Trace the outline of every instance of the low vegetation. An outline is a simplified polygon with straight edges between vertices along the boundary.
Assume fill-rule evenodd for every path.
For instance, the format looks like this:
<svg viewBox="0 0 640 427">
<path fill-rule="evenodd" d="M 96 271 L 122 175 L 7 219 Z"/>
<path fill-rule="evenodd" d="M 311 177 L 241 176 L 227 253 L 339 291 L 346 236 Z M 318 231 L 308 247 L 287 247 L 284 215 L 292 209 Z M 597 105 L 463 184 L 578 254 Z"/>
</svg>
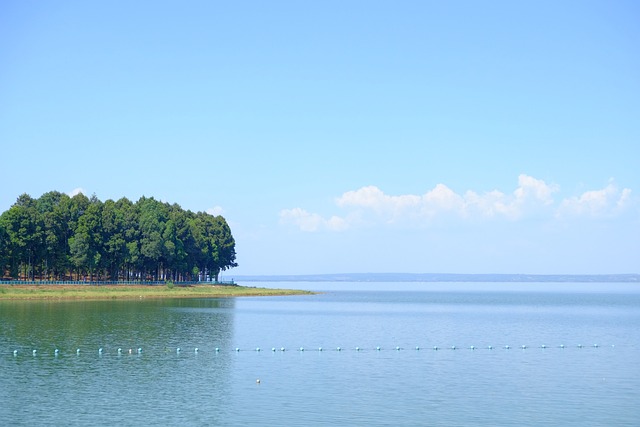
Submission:
<svg viewBox="0 0 640 427">
<path fill-rule="evenodd" d="M 260 288 L 237 286 L 217 286 L 205 285 L 179 286 L 115 285 L 102 285 L 98 286 L 86 285 L 0 285 L 0 300 L 97 300 L 120 299 L 169 298 L 212 298 L 256 296 L 305 295 L 313 294 L 312 292 L 296 290 Z"/>
</svg>

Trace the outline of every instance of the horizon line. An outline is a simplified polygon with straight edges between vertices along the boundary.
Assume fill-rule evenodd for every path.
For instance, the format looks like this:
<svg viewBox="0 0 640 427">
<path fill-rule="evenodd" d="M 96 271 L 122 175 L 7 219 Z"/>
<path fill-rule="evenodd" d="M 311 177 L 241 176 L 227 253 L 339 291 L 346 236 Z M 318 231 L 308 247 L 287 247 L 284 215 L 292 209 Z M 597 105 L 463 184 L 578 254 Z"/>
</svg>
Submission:
<svg viewBox="0 0 640 427">
<path fill-rule="evenodd" d="M 393 281 L 404 282 L 411 281 L 434 282 L 534 282 L 540 281 L 545 282 L 621 282 L 640 283 L 640 273 L 616 273 L 582 274 L 565 273 L 555 274 L 505 273 L 313 273 L 311 274 L 250 274 L 234 275 L 234 280 L 257 281 L 367 281 Z"/>
</svg>

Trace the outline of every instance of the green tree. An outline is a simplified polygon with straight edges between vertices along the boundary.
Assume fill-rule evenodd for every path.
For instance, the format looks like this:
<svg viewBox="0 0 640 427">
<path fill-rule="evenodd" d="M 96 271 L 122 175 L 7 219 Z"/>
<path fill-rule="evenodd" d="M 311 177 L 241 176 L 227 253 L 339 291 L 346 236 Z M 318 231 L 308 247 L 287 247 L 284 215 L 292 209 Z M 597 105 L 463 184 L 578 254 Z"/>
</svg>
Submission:
<svg viewBox="0 0 640 427">
<path fill-rule="evenodd" d="M 8 233 L 6 232 L 6 228 L 4 224 L 4 215 L 0 215 L 0 279 L 5 276 L 5 272 L 9 269 L 10 263 L 9 264 L 10 256 L 10 249 Z"/>
<path fill-rule="evenodd" d="M 161 203 L 152 198 L 141 198 L 138 202 L 139 206 L 140 246 L 140 253 L 143 258 L 142 262 L 146 273 L 151 275 L 154 279 L 158 279 L 162 267 L 162 256 L 164 243 L 162 239 L 167 218 L 167 212 L 165 206 Z"/>
<path fill-rule="evenodd" d="M 68 258 L 68 225 L 67 216 L 65 210 L 65 205 L 70 198 L 65 194 L 56 191 L 52 191 L 41 196 L 36 203 L 39 214 L 42 216 L 44 228 L 44 241 L 43 266 L 45 278 L 58 278 L 63 277 L 69 267 Z"/>
<path fill-rule="evenodd" d="M 205 213 L 199 213 L 198 218 L 202 225 L 204 232 L 206 248 L 205 264 L 204 265 L 207 271 L 217 282 L 220 271 L 224 271 L 229 268 L 237 266 L 235 248 L 235 242 L 233 238 L 229 227 L 223 217 L 209 215 Z"/>
<path fill-rule="evenodd" d="M 68 276 L 88 275 L 88 279 L 108 277 L 113 280 L 128 279 L 194 280 L 206 275 L 217 279 L 220 271 L 237 266 L 234 239 L 224 217 L 186 211 L 176 204 L 170 205 L 151 198 L 141 197 L 135 204 L 123 197 L 116 202 L 109 200 L 103 203 L 94 195 L 88 199 L 83 193 L 72 197 L 53 190 L 35 200 L 26 194 L 21 195 L 12 207 L 0 215 L 0 273 L 17 278 L 62 278 Z"/>
<path fill-rule="evenodd" d="M 41 219 L 36 208 L 35 200 L 26 194 L 22 194 L 17 201 L 8 211 L 3 214 L 4 218 L 5 231 L 8 236 L 8 241 L 9 251 L 13 258 L 12 262 L 14 266 L 11 271 L 17 276 L 18 272 L 18 267 L 20 265 L 24 278 L 35 279 L 35 267 L 38 263 L 38 256 L 42 254 L 42 247 L 43 227 Z"/>
<path fill-rule="evenodd" d="M 124 270 L 123 274 L 127 280 L 141 279 L 140 272 L 142 268 L 140 253 L 140 243 L 139 239 L 140 235 L 139 226 L 139 213 L 138 206 L 126 198 L 121 198 L 116 203 L 116 207 L 122 220 L 122 233 L 125 243 L 125 251 L 123 265 L 118 268 Z"/>
<path fill-rule="evenodd" d="M 127 256 L 127 243 L 125 239 L 126 224 L 125 219 L 125 211 L 120 207 L 127 202 L 121 204 L 117 203 L 112 200 L 106 200 L 102 208 L 102 232 L 103 252 L 105 259 L 105 263 L 109 273 L 110 280 L 118 280 L 121 271 L 124 267 Z"/>
<path fill-rule="evenodd" d="M 103 264 L 101 263 L 103 258 L 102 253 L 103 248 L 101 219 L 102 215 L 102 203 L 94 195 L 86 206 L 86 210 L 79 216 L 73 235 L 69 240 L 69 245 L 72 262 L 76 266 L 78 273 L 89 273 L 89 280 L 93 280 L 94 274 L 98 273 Z"/>
</svg>

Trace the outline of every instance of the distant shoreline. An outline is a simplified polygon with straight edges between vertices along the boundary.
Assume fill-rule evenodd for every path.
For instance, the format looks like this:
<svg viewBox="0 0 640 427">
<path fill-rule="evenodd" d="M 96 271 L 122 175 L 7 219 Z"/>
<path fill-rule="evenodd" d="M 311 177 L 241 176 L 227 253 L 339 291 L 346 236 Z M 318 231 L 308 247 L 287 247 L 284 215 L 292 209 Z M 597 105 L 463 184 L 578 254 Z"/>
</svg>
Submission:
<svg viewBox="0 0 640 427">
<path fill-rule="evenodd" d="M 541 275 L 537 274 L 463 274 L 441 273 L 348 273 L 344 274 L 322 274 L 300 275 L 236 275 L 234 279 L 246 282 L 293 282 L 297 281 L 310 282 L 440 282 L 469 282 L 532 283 L 632 283 L 640 283 L 640 274 L 608 274 L 588 275 L 566 274 Z"/>
</svg>

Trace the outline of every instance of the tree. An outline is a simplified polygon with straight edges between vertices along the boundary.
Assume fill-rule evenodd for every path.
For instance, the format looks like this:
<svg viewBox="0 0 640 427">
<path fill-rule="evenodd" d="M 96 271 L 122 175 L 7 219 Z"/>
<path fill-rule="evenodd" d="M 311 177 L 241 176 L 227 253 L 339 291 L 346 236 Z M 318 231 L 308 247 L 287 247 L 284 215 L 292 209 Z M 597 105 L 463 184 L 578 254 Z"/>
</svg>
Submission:
<svg viewBox="0 0 640 427">
<path fill-rule="evenodd" d="M 116 203 L 118 211 L 122 218 L 122 233 L 125 244 L 124 263 L 118 268 L 124 270 L 125 280 L 140 279 L 140 271 L 142 267 L 141 263 L 139 238 L 140 234 L 139 229 L 139 213 L 138 206 L 126 198 L 121 198 Z"/>
<path fill-rule="evenodd" d="M 203 251 L 204 257 L 204 267 L 217 281 L 219 276 L 220 271 L 224 271 L 229 268 L 237 266 L 235 262 L 235 242 L 231 234 L 231 231 L 223 217 L 219 216 L 214 216 L 204 213 L 199 213 L 197 218 L 201 225 L 205 238 L 203 243 L 205 247 Z"/>
<path fill-rule="evenodd" d="M 55 191 L 43 194 L 37 201 L 36 205 L 39 213 L 42 217 L 44 227 L 43 231 L 44 247 L 43 259 L 44 265 L 44 276 L 60 278 L 69 269 L 68 254 L 68 223 L 65 206 L 68 205 L 69 197 L 65 194 Z"/>
<path fill-rule="evenodd" d="M 9 268 L 10 252 L 9 238 L 5 228 L 3 216 L 0 216 L 0 280 L 4 275 L 5 271 Z"/>
<path fill-rule="evenodd" d="M 74 234 L 69 240 L 69 244 L 72 260 L 79 273 L 89 273 L 89 280 L 93 280 L 93 276 L 102 266 L 101 262 L 103 258 L 102 253 L 103 252 L 101 216 L 102 216 L 102 203 L 94 195 L 90 200 L 84 212 L 78 219 L 76 228 Z"/>
<path fill-rule="evenodd" d="M 139 202 L 140 247 L 140 253 L 143 258 L 143 265 L 147 272 L 158 279 L 162 267 L 163 242 L 162 237 L 164 230 L 167 217 L 167 213 L 165 208 L 162 203 L 152 198 L 140 198 Z"/>
<path fill-rule="evenodd" d="M 83 275 L 89 279 L 107 277 L 113 280 L 125 279 L 194 280 L 204 274 L 217 279 L 220 271 L 237 266 L 234 239 L 224 217 L 186 211 L 176 204 L 163 203 L 152 198 L 141 197 L 135 204 L 124 197 L 116 202 L 109 200 L 103 203 L 94 195 L 88 199 L 83 193 L 72 197 L 52 190 L 35 200 L 26 194 L 21 195 L 12 207 L 0 215 L 0 271 L 15 278 L 60 278 Z"/>
<path fill-rule="evenodd" d="M 102 208 L 102 232 L 103 252 L 105 259 L 105 263 L 109 273 L 110 280 L 118 280 L 120 275 L 120 271 L 123 267 L 127 256 L 127 247 L 125 237 L 125 211 L 120 207 L 126 203 L 117 203 L 112 200 L 106 200 Z"/>
<path fill-rule="evenodd" d="M 33 280 L 35 276 L 35 270 L 34 266 L 37 265 L 37 255 L 42 254 L 42 222 L 35 205 L 35 200 L 26 194 L 22 194 L 17 201 L 8 211 L 3 214 L 5 227 L 5 231 L 8 237 L 8 241 L 9 251 L 14 259 L 12 261 L 13 265 L 12 272 L 17 275 L 20 267 L 25 278 L 29 278 Z"/>
</svg>

